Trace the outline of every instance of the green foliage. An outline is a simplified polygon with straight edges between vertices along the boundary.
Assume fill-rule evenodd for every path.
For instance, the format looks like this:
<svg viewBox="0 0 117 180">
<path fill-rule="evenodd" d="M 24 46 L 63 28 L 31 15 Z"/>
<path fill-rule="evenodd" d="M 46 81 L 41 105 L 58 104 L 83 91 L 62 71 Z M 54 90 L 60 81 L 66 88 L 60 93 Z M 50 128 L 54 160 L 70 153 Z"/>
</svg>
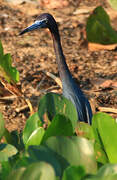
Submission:
<svg viewBox="0 0 117 180">
<path fill-rule="evenodd" d="M 117 10 L 117 0 L 108 0 L 109 3 L 113 9 Z"/>
<path fill-rule="evenodd" d="M 19 179 L 24 180 L 28 180 L 26 179 L 30 180 L 34 179 L 34 180 L 38 179 L 41 180 L 45 180 L 47 178 L 49 180 L 55 180 L 55 174 L 54 170 L 51 165 L 45 162 L 36 162 L 38 163 L 33 163 L 27 167 L 23 173 L 21 178 Z"/>
<path fill-rule="evenodd" d="M 45 129 L 42 126 L 42 122 L 38 112 L 31 116 L 27 121 L 22 135 L 15 131 L 10 133 L 4 128 L 4 121 L 1 114 L 0 130 L 4 129 L 3 133 L 1 133 L 1 138 L 5 136 L 6 144 L 0 144 L 0 179 L 10 180 L 11 179 L 15 180 L 36 179 L 42 179 L 69 180 L 76 180 L 74 179 L 83 180 L 113 180 L 117 178 L 117 159 L 116 146 L 117 148 L 116 140 L 117 124 L 113 118 L 108 115 L 104 113 L 98 113 L 93 116 L 92 127 L 84 123 L 78 122 L 75 127 L 78 137 L 74 132 L 72 120 L 76 118 L 73 117 L 75 113 L 73 113 L 73 116 L 69 115 L 68 111 L 64 111 L 64 114 L 60 112 L 60 108 L 57 108 L 55 115 L 53 112 L 53 117 Z M 48 115 L 52 112 L 51 107 L 48 111 Z M 66 104 L 66 99 L 64 103 L 64 99 L 62 99 L 62 104 Z M 24 147 L 22 143 L 22 138 L 25 145 Z M 69 108 L 70 104 L 73 108 L 71 101 L 68 108 Z M 60 95 L 57 95 L 58 100 Z"/>
<path fill-rule="evenodd" d="M 92 126 L 91 126 L 87 123 L 82 122 L 78 122 L 76 128 L 76 133 L 78 130 L 78 134 L 82 136 L 83 137 L 87 138 L 88 139 L 92 139 L 92 141 L 95 137 L 94 136 L 94 132 Z"/>
<path fill-rule="evenodd" d="M 93 146 L 91 142 L 88 141 L 88 140 L 81 137 L 79 137 L 71 136 L 70 138 L 66 137 L 62 136 L 64 137 L 52 137 L 48 138 L 46 142 L 45 143 L 46 146 L 54 152 L 56 153 L 56 157 L 60 163 L 63 170 L 70 165 L 84 165 L 86 170 L 86 172 L 91 173 L 95 173 L 97 169 L 96 159 L 95 159 Z M 86 160 L 87 158 L 87 162 Z M 90 167 L 89 165 L 90 163 Z"/>
<path fill-rule="evenodd" d="M 102 146 L 102 144 L 100 144 L 96 142 L 95 141 L 94 147 L 96 156 L 97 162 L 104 164 L 109 162 L 108 159 L 108 158 L 104 149 Z"/>
<path fill-rule="evenodd" d="M 16 148 L 13 146 L 9 144 L 0 144 L 0 162 L 8 161 L 8 158 L 13 156 L 14 155 L 18 152 Z"/>
<path fill-rule="evenodd" d="M 43 128 L 41 127 L 40 127 L 35 130 L 33 132 L 30 136 L 26 143 L 26 148 L 27 148 L 31 145 L 40 145 L 41 142 L 45 132 Z"/>
<path fill-rule="evenodd" d="M 5 125 L 4 120 L 2 114 L 0 112 L 0 141 L 3 135 L 4 135 L 5 130 L 4 123 Z"/>
<path fill-rule="evenodd" d="M 105 165 L 101 168 L 99 170 L 97 174 L 98 177 L 109 176 L 109 175 L 113 175 L 117 174 L 117 164 L 107 164 Z"/>
<path fill-rule="evenodd" d="M 43 161 L 48 163 L 51 164 L 55 171 L 56 175 L 57 176 L 61 176 L 62 174 L 62 169 L 59 161 L 56 157 L 55 152 L 54 152 L 49 148 L 48 147 L 43 145 L 43 146 L 41 145 L 39 146 L 30 146 L 28 150 L 30 157 L 35 161 Z"/>
<path fill-rule="evenodd" d="M 44 142 L 48 137 L 55 136 L 71 136 L 75 133 L 73 133 L 73 128 L 70 120 L 63 115 L 57 114 L 53 119 L 50 125 L 46 131 L 44 135 L 43 140 Z"/>
<path fill-rule="evenodd" d="M 2 44 L 0 40 L 0 72 L 1 76 L 5 78 L 9 83 L 12 82 L 16 83 L 17 82 L 19 81 L 19 73 L 14 66 L 13 68 L 12 65 L 12 59 L 10 54 L 4 54 Z"/>
<path fill-rule="evenodd" d="M 7 178 L 7 180 L 12 180 L 10 179 L 15 180 L 21 180 L 22 179 L 23 180 L 22 176 L 25 170 L 25 168 L 21 167 L 23 168 L 15 169 L 17 170 L 12 170 L 12 171 Z"/>
<path fill-rule="evenodd" d="M 106 45 L 108 44 L 112 44 L 117 43 L 117 32 L 111 27 L 110 23 L 110 19 L 106 12 L 103 8 L 103 7 L 100 6 L 96 8 L 90 16 L 87 21 L 86 30 L 87 36 L 87 40 L 90 42 L 98 43 Z"/>
<path fill-rule="evenodd" d="M 45 114 L 47 118 L 51 121 L 56 114 L 61 114 L 66 116 L 71 121 L 74 131 L 77 123 L 78 118 L 77 116 L 77 112 L 75 107 L 71 102 L 71 101 L 67 99 L 63 96 L 58 94 L 53 93 L 49 93 L 47 94 L 41 98 L 40 103 L 39 101 L 39 106 L 38 110 L 39 116 L 43 124 L 46 122 L 44 122 L 45 118 Z"/>
<path fill-rule="evenodd" d="M 35 113 L 31 116 L 29 118 L 26 122 L 26 125 L 23 132 L 23 141 L 25 145 L 26 143 L 33 132 L 35 130 L 39 127 L 40 124 L 41 126 L 40 119 L 37 112 Z"/>
<path fill-rule="evenodd" d="M 0 179 L 6 179 L 7 178 L 9 173 L 10 173 L 12 169 L 10 164 L 9 161 L 3 161 L 2 163 L 1 161 L 0 167 L 1 165 L 0 172 Z"/>
<path fill-rule="evenodd" d="M 69 167 L 65 169 L 62 179 L 63 180 L 79 180 L 85 176 L 85 171 L 83 167 L 81 166 L 69 166 Z"/>
<path fill-rule="evenodd" d="M 8 177 L 8 179 L 6 180 L 28 180 L 26 179 L 30 180 L 34 180 L 38 179 L 41 180 L 45 180 L 47 178 L 49 180 L 55 180 L 55 174 L 53 169 L 51 165 L 47 163 L 43 162 L 36 162 L 34 163 L 33 163 L 28 166 L 26 167 L 28 168 L 20 168 L 12 171 Z"/>
<path fill-rule="evenodd" d="M 105 165 L 99 169 L 99 170 L 95 176 L 89 177 L 84 180 L 116 180 L 117 176 L 117 164 L 107 164 Z"/>
<path fill-rule="evenodd" d="M 103 148 L 105 151 L 108 157 L 110 163 L 116 163 L 117 161 L 117 132 L 116 134 L 117 130 L 117 124 L 115 120 L 111 117 L 104 113 L 96 113 L 98 114 L 94 115 L 93 120 L 93 126 L 95 130 L 95 134 L 97 142 L 99 142 L 100 145 L 102 143 Z"/>
</svg>

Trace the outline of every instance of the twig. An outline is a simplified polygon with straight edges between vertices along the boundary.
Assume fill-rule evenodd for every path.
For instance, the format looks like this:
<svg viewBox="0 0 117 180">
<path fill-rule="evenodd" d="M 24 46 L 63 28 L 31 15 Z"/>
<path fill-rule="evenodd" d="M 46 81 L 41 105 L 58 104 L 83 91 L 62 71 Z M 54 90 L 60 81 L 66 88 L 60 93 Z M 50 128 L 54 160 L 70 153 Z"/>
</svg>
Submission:
<svg viewBox="0 0 117 180">
<path fill-rule="evenodd" d="M 117 109 L 113 108 L 103 107 L 98 107 L 99 110 L 103 112 L 106 112 L 113 113 L 117 114 Z"/>
<path fill-rule="evenodd" d="M 17 110 L 15 111 L 19 113 L 20 112 L 30 107 L 26 104 L 26 105 L 23 106 L 19 108 L 14 109 Z"/>
<path fill-rule="evenodd" d="M 47 72 L 43 70 L 42 72 L 46 74 L 48 76 L 55 80 L 55 81 L 62 89 L 62 84 L 60 78 L 56 77 L 56 76 L 49 72 Z"/>
<path fill-rule="evenodd" d="M 48 91 L 52 91 L 56 88 L 58 88 L 58 86 L 53 86 L 49 87 L 50 88 L 40 90 L 41 93 L 47 93 Z"/>
<path fill-rule="evenodd" d="M 41 86 L 45 79 L 45 78 L 44 76 L 37 86 L 36 89 L 39 90 L 40 86 Z"/>
<path fill-rule="evenodd" d="M 10 96 L 8 96 L 0 97 L 0 100 L 11 100 L 19 97 L 20 96 L 12 95 Z"/>
<path fill-rule="evenodd" d="M 12 94 L 15 96 L 20 97 L 22 97 L 29 107 L 31 116 L 34 112 L 32 105 L 29 99 L 26 99 L 24 95 L 21 90 L 20 91 L 15 83 L 11 84 L 7 83 L 3 78 L 1 79 L 0 77 L 0 80 L 5 89 L 6 89 Z"/>
<path fill-rule="evenodd" d="M 31 103 L 29 99 L 25 99 L 25 101 L 27 104 L 30 110 L 30 115 L 34 114 L 34 111 Z"/>
</svg>

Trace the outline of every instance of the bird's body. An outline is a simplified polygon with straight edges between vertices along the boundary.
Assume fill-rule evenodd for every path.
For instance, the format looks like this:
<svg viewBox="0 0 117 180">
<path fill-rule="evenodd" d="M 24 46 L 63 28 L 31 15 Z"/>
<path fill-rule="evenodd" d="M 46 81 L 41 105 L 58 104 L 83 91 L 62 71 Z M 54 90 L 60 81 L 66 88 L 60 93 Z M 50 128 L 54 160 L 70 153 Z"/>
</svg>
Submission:
<svg viewBox="0 0 117 180">
<path fill-rule="evenodd" d="M 88 100 L 85 96 L 81 90 L 77 85 L 73 79 L 71 74 L 66 63 L 61 44 L 60 37 L 57 24 L 55 20 L 52 15 L 45 13 L 46 14 L 41 14 L 37 19 L 34 24 L 23 30 L 20 34 L 21 35 L 29 31 L 31 31 L 35 29 L 44 28 L 48 28 L 50 31 L 52 35 L 54 48 L 56 57 L 56 61 L 57 61 L 60 78 L 62 82 L 63 91 L 63 95 L 67 98 L 72 101 L 72 102 L 75 106 L 77 110 L 78 116 L 79 121 L 87 122 L 87 123 L 91 124 L 92 115 L 92 111 Z"/>
</svg>

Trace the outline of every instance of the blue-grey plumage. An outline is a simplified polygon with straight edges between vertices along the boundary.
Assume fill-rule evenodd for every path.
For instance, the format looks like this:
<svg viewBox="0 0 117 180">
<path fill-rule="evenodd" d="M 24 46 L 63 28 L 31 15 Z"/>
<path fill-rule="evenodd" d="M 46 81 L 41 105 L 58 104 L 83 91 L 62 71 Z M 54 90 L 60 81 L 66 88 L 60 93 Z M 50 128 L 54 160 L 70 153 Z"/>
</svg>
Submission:
<svg viewBox="0 0 117 180">
<path fill-rule="evenodd" d="M 89 101 L 88 100 L 85 96 L 81 90 L 77 85 L 73 79 L 71 74 L 66 63 L 61 44 L 59 32 L 57 24 L 55 20 L 51 14 L 43 13 L 45 14 L 41 14 L 33 24 L 22 31 L 20 34 L 21 35 L 27 32 L 37 29 L 44 28 L 48 28 L 50 31 L 52 35 L 54 48 L 56 57 L 56 61 L 57 61 L 60 78 L 62 82 L 63 91 L 63 95 L 67 98 L 72 101 L 72 102 L 75 106 L 77 110 L 78 116 L 79 121 L 87 122 L 87 123 L 91 124 L 92 116 L 92 112 Z"/>
</svg>

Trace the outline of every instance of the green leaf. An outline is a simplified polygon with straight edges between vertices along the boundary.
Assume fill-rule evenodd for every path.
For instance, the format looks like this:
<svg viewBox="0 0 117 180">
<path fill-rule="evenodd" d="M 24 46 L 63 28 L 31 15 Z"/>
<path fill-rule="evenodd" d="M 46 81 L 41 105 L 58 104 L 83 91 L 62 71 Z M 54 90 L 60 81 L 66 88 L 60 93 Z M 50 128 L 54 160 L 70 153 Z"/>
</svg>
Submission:
<svg viewBox="0 0 117 180">
<path fill-rule="evenodd" d="M 99 169 L 99 170 L 95 176 L 90 176 L 87 178 L 84 179 L 87 180 L 116 180 L 117 178 L 117 164 L 107 164 L 103 166 Z"/>
<path fill-rule="evenodd" d="M 10 144 L 16 147 L 17 148 L 18 148 L 20 140 L 20 138 L 18 132 L 19 131 L 14 131 L 10 132 L 5 128 L 4 136 L 5 140 L 5 143 Z"/>
<path fill-rule="evenodd" d="M 23 157 L 19 157 L 13 167 L 15 169 L 23 167 L 27 167 L 28 165 L 34 163 L 32 162 L 36 162 L 38 161 L 31 158 L 32 157 L 27 157 L 23 155 Z"/>
<path fill-rule="evenodd" d="M 0 113 L 0 141 L 1 139 L 4 134 L 5 130 L 5 125 L 4 127 L 5 123 L 2 115 L 2 113 Z"/>
<path fill-rule="evenodd" d="M 8 158 L 14 155 L 16 155 L 17 151 L 18 152 L 16 148 L 13 146 L 9 144 L 0 144 L 0 162 L 7 161 L 8 161 Z"/>
<path fill-rule="evenodd" d="M 97 166 L 94 151 L 93 146 L 91 142 L 84 138 L 72 136 L 73 137 L 67 138 L 69 137 L 52 137 L 48 138 L 46 142 L 45 141 L 45 145 L 49 148 L 54 152 L 55 152 L 56 156 L 56 157 L 59 161 L 61 165 L 63 170 L 70 165 L 74 165 L 76 166 L 80 165 L 84 165 L 85 168 L 87 173 L 95 173 L 97 169 Z M 90 167 L 89 165 L 90 163 Z"/>
<path fill-rule="evenodd" d="M 15 170 L 12 170 L 10 174 L 9 175 L 6 180 L 23 180 L 22 175 L 24 173 L 25 169 L 24 167 L 20 168 L 19 168 Z"/>
<path fill-rule="evenodd" d="M 4 51 L 3 53 L 3 47 L 1 41 L 0 42 L 0 57 L 3 56 Z"/>
<path fill-rule="evenodd" d="M 104 149 L 107 155 L 110 162 L 113 163 L 117 163 L 117 124 L 115 120 L 107 114 L 103 113 L 98 113 L 94 115 L 93 121 L 96 121 L 97 125 L 97 132 L 101 141 L 103 144 Z M 99 140 L 98 142 L 100 142 Z M 94 127 L 94 124 L 93 125 Z"/>
<path fill-rule="evenodd" d="M 33 160 L 38 161 L 43 161 L 48 163 L 51 164 L 51 165 L 54 169 L 56 173 L 56 176 L 60 176 L 62 175 L 62 171 L 59 161 L 57 160 L 54 152 L 48 148 L 44 146 L 40 145 L 41 146 L 30 146 L 28 150 L 30 156 Z"/>
<path fill-rule="evenodd" d="M 47 116 L 51 121 L 55 115 L 58 114 L 62 114 L 66 116 L 68 118 L 69 118 L 72 124 L 74 130 L 75 132 L 75 128 L 77 123 L 78 118 L 77 116 L 77 112 L 75 107 L 71 102 L 71 101 L 67 99 L 63 96 L 58 94 L 53 93 L 49 93 L 47 94 L 40 99 L 38 110 L 39 116 L 43 124 L 45 123 L 44 120 L 44 116 L 47 115 Z"/>
<path fill-rule="evenodd" d="M 92 141 L 90 141 L 84 138 L 80 138 L 73 136 L 71 138 L 73 142 L 74 142 L 76 146 L 79 151 L 80 159 L 80 165 L 83 165 L 85 168 L 86 172 L 91 173 L 95 173 L 97 170 L 97 165 L 95 156 L 94 147 Z M 90 167 L 89 165 L 90 163 Z"/>
<path fill-rule="evenodd" d="M 24 149 L 24 145 L 22 141 L 22 132 L 20 133 L 19 134 L 17 130 L 15 130 L 11 132 L 9 132 L 6 128 L 4 133 L 5 143 L 10 144 L 16 147 L 17 150 L 18 148 L 18 151 L 22 151 L 20 150 Z"/>
<path fill-rule="evenodd" d="M 32 133 L 26 143 L 26 149 L 31 145 L 40 145 L 41 142 L 45 132 L 43 128 L 41 127 L 38 128 L 32 132 Z"/>
<path fill-rule="evenodd" d="M 85 175 L 85 171 L 83 167 L 81 166 L 69 166 L 69 167 L 65 169 L 62 179 L 63 180 L 81 180 L 81 177 L 82 179 Z"/>
<path fill-rule="evenodd" d="M 47 180 L 45 179 L 50 180 L 55 180 L 55 174 L 54 170 L 51 165 L 45 162 L 36 162 L 38 163 L 33 163 L 27 167 L 23 174 L 22 173 L 22 177 L 19 179 L 24 180 L 28 180 L 26 179 L 31 180 Z"/>
<path fill-rule="evenodd" d="M 6 178 L 10 172 L 11 172 L 12 168 L 9 161 L 2 161 L 4 162 L 0 163 L 0 168 L 1 166 L 0 170 L 0 174 L 1 174 L 0 178 L 2 179 L 6 179 Z"/>
<path fill-rule="evenodd" d="M 55 116 L 52 121 L 45 133 L 43 139 L 44 142 L 48 137 L 53 136 L 72 136 L 73 134 L 73 128 L 71 122 L 68 118 L 63 115 L 58 114 L 56 115 Z"/>
<path fill-rule="evenodd" d="M 92 126 L 91 126 L 87 123 L 82 122 L 78 122 L 77 125 L 76 129 L 76 133 L 80 136 L 85 137 L 85 138 L 94 140 L 95 139 L 94 132 Z"/>
<path fill-rule="evenodd" d="M 95 142 L 94 147 L 95 152 L 96 156 L 97 163 L 98 162 L 103 164 L 108 163 L 108 158 L 106 154 L 101 145 Z"/>
<path fill-rule="evenodd" d="M 15 82 L 15 83 L 19 81 L 19 73 L 14 66 L 13 68 L 12 65 L 12 59 L 10 54 L 3 54 L 3 49 L 1 41 L 0 43 L 0 73 L 2 76 L 3 77 L 10 83 L 11 82 Z"/>
<path fill-rule="evenodd" d="M 39 127 L 41 123 L 37 112 L 35 113 L 31 116 L 30 116 L 26 122 L 26 123 L 23 133 L 23 140 L 24 144 L 26 144 L 30 136 L 33 132 L 35 130 Z"/>
<path fill-rule="evenodd" d="M 103 149 L 103 148 L 99 142 L 98 144 L 99 137 L 96 139 L 95 136 L 94 130 L 93 127 L 86 123 L 80 122 L 78 122 L 77 126 L 76 131 L 78 135 L 86 138 L 92 140 L 92 142 L 94 142 L 94 148 L 96 157 L 96 161 L 100 163 L 104 164 L 108 162 L 108 159 L 106 154 L 104 150 Z M 97 128 L 96 121 L 95 122 L 95 128 Z M 93 121 L 93 126 L 94 124 L 94 119 Z M 96 135 L 98 135 L 97 133 Z M 95 139 L 96 141 L 95 143 Z"/>
<path fill-rule="evenodd" d="M 108 44 L 112 44 L 117 43 L 117 32 L 111 27 L 110 23 L 110 19 L 106 12 L 103 8 L 103 7 L 100 6 L 96 8 L 90 16 L 87 21 L 86 30 L 87 36 L 87 40 L 90 42 L 98 43 L 106 45 Z"/>
<path fill-rule="evenodd" d="M 117 10 L 117 0 L 108 0 L 109 3 L 113 9 Z"/>
<path fill-rule="evenodd" d="M 117 164 L 107 164 L 103 166 L 99 169 L 99 170 L 97 174 L 98 177 L 108 176 L 109 175 L 113 175 L 117 174 Z"/>
</svg>

